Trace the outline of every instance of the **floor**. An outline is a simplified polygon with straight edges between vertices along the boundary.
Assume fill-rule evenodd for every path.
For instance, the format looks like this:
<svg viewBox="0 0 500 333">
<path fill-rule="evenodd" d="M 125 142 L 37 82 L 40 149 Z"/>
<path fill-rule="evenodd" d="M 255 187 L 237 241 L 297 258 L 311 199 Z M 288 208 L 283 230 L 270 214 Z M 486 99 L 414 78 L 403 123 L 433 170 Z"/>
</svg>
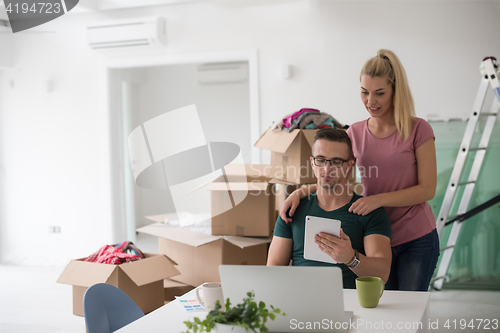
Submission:
<svg viewBox="0 0 500 333">
<path fill-rule="evenodd" d="M 0 266 L 0 333 L 85 333 L 84 318 L 72 315 L 72 293 L 71 286 L 55 283 L 63 268 L 11 266 Z M 480 319 L 500 320 L 500 291 L 443 290 L 441 291 L 433 291 L 431 295 L 430 312 L 431 332 L 480 332 L 484 329 L 476 329 Z M 461 330 L 460 323 L 461 318 L 465 320 L 469 325 L 472 318 L 476 326 L 474 329 L 467 327 Z M 497 331 L 490 328 L 489 332 Z M 447 320 L 449 325 L 445 327 Z M 496 330 L 500 331 L 500 327 Z"/>
</svg>

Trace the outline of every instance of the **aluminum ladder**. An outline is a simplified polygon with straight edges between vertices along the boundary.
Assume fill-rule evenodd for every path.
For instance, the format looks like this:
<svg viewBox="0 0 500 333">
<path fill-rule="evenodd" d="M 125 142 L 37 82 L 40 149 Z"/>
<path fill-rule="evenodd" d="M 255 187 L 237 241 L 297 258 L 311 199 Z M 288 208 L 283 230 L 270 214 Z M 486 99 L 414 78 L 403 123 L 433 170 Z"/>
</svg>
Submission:
<svg viewBox="0 0 500 333">
<path fill-rule="evenodd" d="M 437 231 L 440 238 L 447 221 L 452 220 L 458 216 L 466 213 L 471 199 L 472 195 L 483 161 L 499 111 L 500 99 L 500 83 L 498 70 L 498 66 L 494 57 L 486 57 L 481 64 L 480 69 L 482 78 L 474 104 L 471 116 L 469 118 L 460 148 L 437 220 Z M 433 281 L 433 285 L 434 289 L 441 290 L 444 280 L 449 280 L 446 275 L 459 234 L 462 223 L 459 221 L 454 223 L 446 246 L 440 250 L 444 252 L 438 270 L 437 274 Z M 470 147 L 478 121 L 480 117 L 487 117 L 486 124 L 478 147 Z M 469 152 L 475 152 L 475 156 L 473 162 L 467 181 L 460 182 L 461 174 Z M 465 186 L 460 202 L 457 215 L 451 216 L 449 214 L 456 191 L 459 186 Z M 489 112 L 481 112 L 486 96 L 488 89 L 488 85 L 492 87 L 495 97 Z"/>
</svg>

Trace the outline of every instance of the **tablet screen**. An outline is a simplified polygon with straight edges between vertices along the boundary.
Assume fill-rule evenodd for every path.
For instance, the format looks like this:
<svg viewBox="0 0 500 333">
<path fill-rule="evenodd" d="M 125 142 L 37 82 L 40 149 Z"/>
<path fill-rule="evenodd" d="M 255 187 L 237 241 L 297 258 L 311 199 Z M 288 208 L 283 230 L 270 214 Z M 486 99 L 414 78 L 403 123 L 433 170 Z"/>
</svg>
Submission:
<svg viewBox="0 0 500 333">
<path fill-rule="evenodd" d="M 325 232 L 331 234 L 335 236 L 340 237 L 341 221 L 333 219 L 324 218 L 311 216 L 306 216 L 305 230 L 304 249 L 304 258 L 310 260 L 325 262 L 336 264 L 337 262 L 328 255 L 321 250 L 314 240 L 315 235 L 321 232 Z"/>
</svg>

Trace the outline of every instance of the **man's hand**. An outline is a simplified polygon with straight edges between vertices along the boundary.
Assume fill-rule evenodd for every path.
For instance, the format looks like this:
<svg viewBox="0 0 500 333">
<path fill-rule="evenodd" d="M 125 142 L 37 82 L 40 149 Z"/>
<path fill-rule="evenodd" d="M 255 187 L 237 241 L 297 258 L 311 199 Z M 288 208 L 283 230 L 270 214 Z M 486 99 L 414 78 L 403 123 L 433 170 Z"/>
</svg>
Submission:
<svg viewBox="0 0 500 333">
<path fill-rule="evenodd" d="M 360 198 L 353 203 L 349 209 L 349 212 L 351 212 L 355 214 L 365 216 L 381 206 L 376 196 L 370 196 L 366 197 Z"/>
<path fill-rule="evenodd" d="M 352 248 L 350 239 L 341 228 L 340 233 L 341 239 L 335 236 L 327 233 L 321 232 L 315 236 L 315 241 L 318 245 L 321 250 L 327 254 L 338 263 L 347 263 L 353 258 L 355 253 Z"/>
</svg>

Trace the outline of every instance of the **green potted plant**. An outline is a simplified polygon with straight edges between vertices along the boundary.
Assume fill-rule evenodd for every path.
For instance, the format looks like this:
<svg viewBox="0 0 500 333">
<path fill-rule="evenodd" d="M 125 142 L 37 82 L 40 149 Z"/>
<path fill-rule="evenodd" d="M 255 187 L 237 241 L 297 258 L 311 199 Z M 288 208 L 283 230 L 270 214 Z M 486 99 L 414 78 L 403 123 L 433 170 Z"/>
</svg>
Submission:
<svg viewBox="0 0 500 333">
<path fill-rule="evenodd" d="M 281 310 L 270 305 L 270 310 L 266 308 L 265 302 L 260 301 L 258 305 L 254 300 L 255 295 L 253 291 L 247 293 L 247 297 L 243 299 L 243 303 L 238 304 L 232 308 L 229 298 L 225 302 L 225 311 L 221 311 L 222 307 L 218 300 L 213 311 L 212 309 L 203 321 L 196 317 L 191 321 L 184 322 L 188 328 L 187 333 L 191 330 L 195 333 L 202 332 L 209 332 L 213 329 L 219 333 L 229 332 L 234 333 L 245 332 L 250 331 L 263 333 L 269 331 L 265 325 L 268 319 L 274 320 L 277 315 L 287 315 L 281 312 Z"/>
</svg>

